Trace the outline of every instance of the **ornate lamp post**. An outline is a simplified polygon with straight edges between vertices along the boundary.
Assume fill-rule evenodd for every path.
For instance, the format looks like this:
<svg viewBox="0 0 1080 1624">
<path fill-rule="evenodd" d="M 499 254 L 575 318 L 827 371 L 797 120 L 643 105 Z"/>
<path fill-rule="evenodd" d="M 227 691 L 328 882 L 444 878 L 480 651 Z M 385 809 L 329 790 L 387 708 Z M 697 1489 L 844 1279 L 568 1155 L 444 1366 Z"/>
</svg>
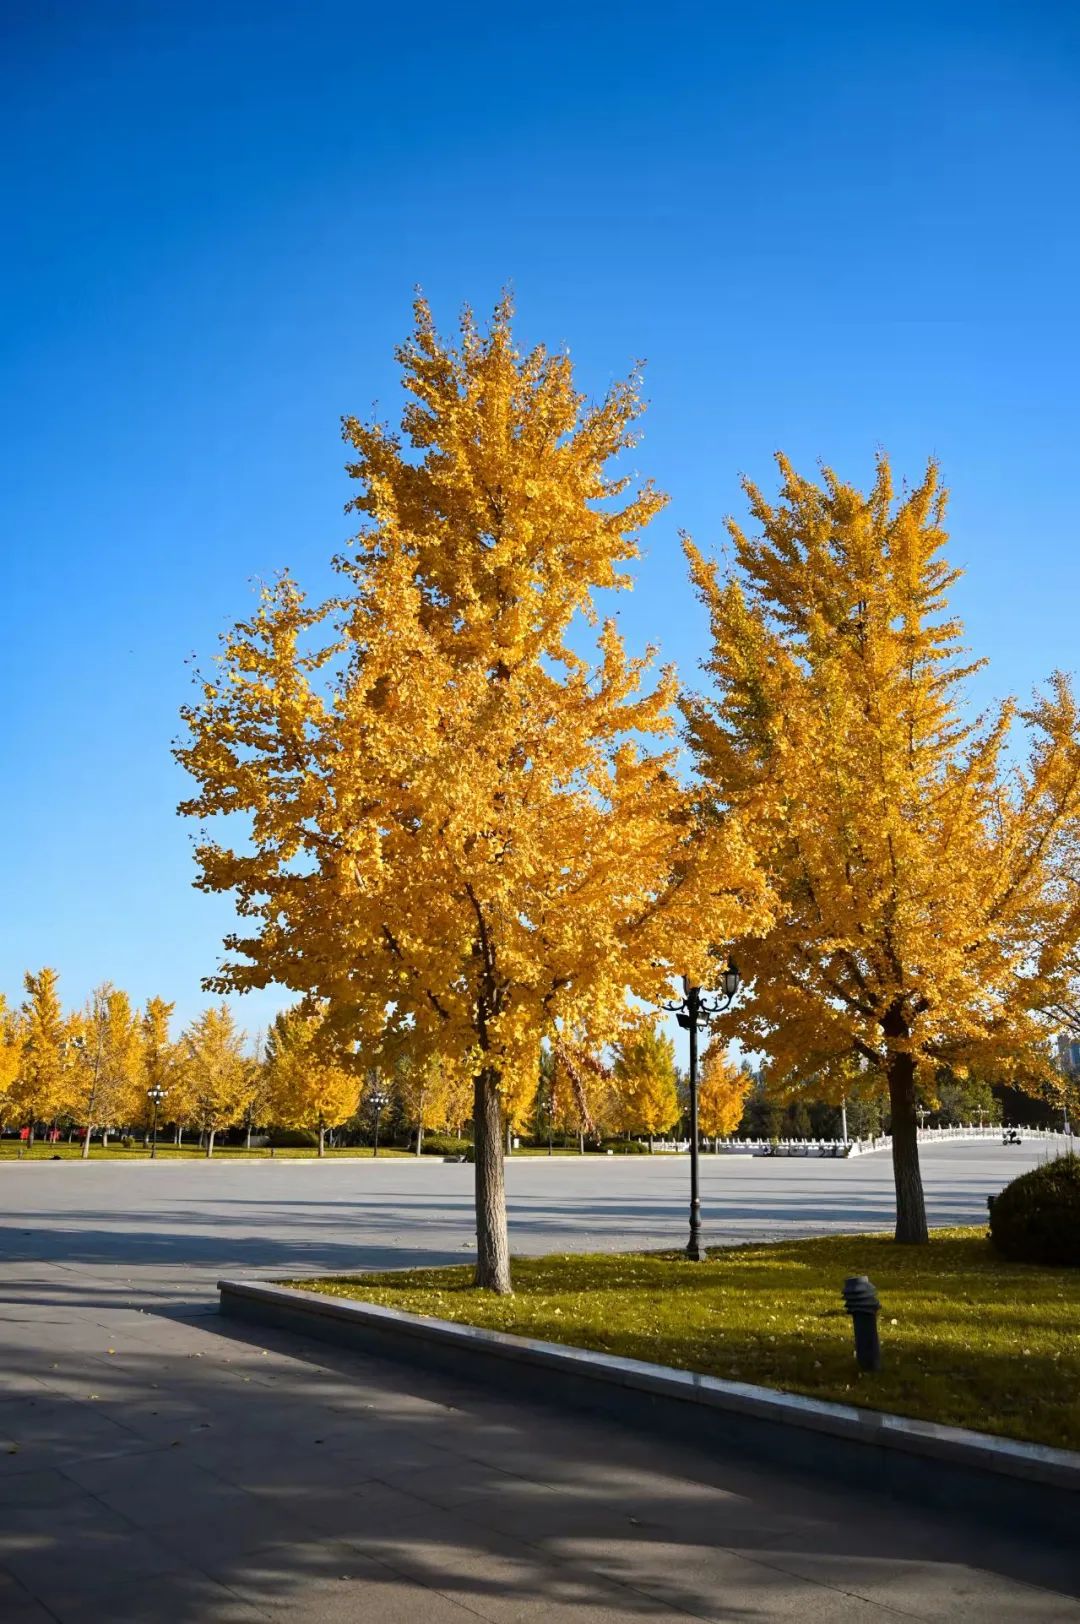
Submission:
<svg viewBox="0 0 1080 1624">
<path fill-rule="evenodd" d="M 698 1032 L 707 1029 L 711 1020 L 729 1007 L 738 990 L 740 981 L 739 970 L 731 958 L 723 973 L 720 994 L 704 996 L 701 988 L 691 984 L 687 976 L 682 978 L 684 996 L 680 1003 L 662 1006 L 675 1015 L 679 1025 L 689 1033 L 689 1076 L 691 1187 L 689 1239 L 685 1255 L 692 1261 L 704 1261 L 708 1257 L 701 1238 L 699 1179 L 698 1077 Z"/>
<path fill-rule="evenodd" d="M 153 1084 L 147 1092 L 152 1105 L 152 1136 L 151 1159 L 156 1159 L 157 1145 L 158 1117 L 159 1109 L 166 1096 L 167 1092 L 160 1084 Z"/>
<path fill-rule="evenodd" d="M 387 1103 L 389 1096 L 381 1087 L 377 1086 L 370 1093 L 369 1098 L 375 1113 L 373 1156 L 377 1157 L 378 1153 L 381 1114 Z"/>
</svg>

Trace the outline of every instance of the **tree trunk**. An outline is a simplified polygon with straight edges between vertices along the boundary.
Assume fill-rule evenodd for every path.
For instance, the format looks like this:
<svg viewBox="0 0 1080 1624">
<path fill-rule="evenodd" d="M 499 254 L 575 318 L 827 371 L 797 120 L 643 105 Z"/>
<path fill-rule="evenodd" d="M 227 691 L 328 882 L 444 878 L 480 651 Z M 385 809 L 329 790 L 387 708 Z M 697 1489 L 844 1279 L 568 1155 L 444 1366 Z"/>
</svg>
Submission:
<svg viewBox="0 0 1080 1624">
<path fill-rule="evenodd" d="M 579 1131 L 579 1154 L 583 1155 L 585 1152 L 585 1136 L 583 1131 Z"/>
<path fill-rule="evenodd" d="M 175 1144 L 178 1148 L 182 1147 L 183 1135 L 184 1130 L 183 1125 L 178 1123 L 176 1126 L 175 1135 Z"/>
<path fill-rule="evenodd" d="M 322 1159 L 325 1155 L 325 1129 L 324 1125 L 320 1120 L 318 1131 L 318 1156 Z"/>
<path fill-rule="evenodd" d="M 894 1053 L 889 1056 L 887 1069 L 891 1115 L 892 1153 L 896 1200 L 895 1241 L 907 1244 L 922 1244 L 929 1241 L 918 1149 L 914 1059 L 909 1053 Z"/>
<path fill-rule="evenodd" d="M 206 1138 L 206 1158 L 210 1159 L 213 1154 L 216 1129 L 211 1127 Z"/>
<path fill-rule="evenodd" d="M 251 1143 L 253 1127 L 250 1119 L 247 1124 L 246 1131 L 245 1147 L 249 1152 L 251 1149 Z"/>
<path fill-rule="evenodd" d="M 507 1119 L 505 1128 L 506 1136 L 506 1142 L 505 1149 L 507 1157 L 512 1154 L 512 1125 L 509 1119 Z"/>
<path fill-rule="evenodd" d="M 474 1134 L 477 1259 L 475 1282 L 477 1287 L 503 1294 L 511 1293 L 505 1191 L 502 1134 L 502 1114 L 498 1089 L 499 1077 L 496 1071 L 486 1067 L 474 1078 Z"/>
<path fill-rule="evenodd" d="M 91 1132 L 91 1124 L 88 1122 L 86 1126 L 82 1145 L 81 1154 L 82 1159 L 89 1159 Z"/>
<path fill-rule="evenodd" d="M 420 1156 L 422 1153 L 423 1138 L 424 1130 L 422 1119 L 417 1127 L 416 1148 L 416 1155 Z"/>
<path fill-rule="evenodd" d="M 648 1145 L 649 1155 L 653 1154 L 654 1145 L 653 1144 L 653 1135 L 650 1133 L 648 1136 Z"/>
</svg>

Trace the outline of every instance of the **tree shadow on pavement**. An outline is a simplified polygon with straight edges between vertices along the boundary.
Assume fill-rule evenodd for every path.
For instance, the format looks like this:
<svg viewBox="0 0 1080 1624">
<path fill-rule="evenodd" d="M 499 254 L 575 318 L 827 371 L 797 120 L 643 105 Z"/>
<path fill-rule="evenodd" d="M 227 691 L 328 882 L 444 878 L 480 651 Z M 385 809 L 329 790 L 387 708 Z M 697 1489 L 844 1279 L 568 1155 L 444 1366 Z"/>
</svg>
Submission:
<svg viewBox="0 0 1080 1624">
<path fill-rule="evenodd" d="M 467 1618 L 588 1624 L 617 1620 L 863 1618 L 873 1605 L 932 1617 L 953 1609 L 1025 1621 L 1076 1618 L 1063 1558 L 949 1519 L 757 1467 L 745 1459 L 638 1435 L 614 1423 L 503 1398 L 480 1387 L 224 1319 L 185 1324 L 105 1303 L 112 1313 L 101 1317 L 91 1295 L 92 1320 L 71 1316 L 76 1333 L 42 1353 L 54 1322 L 7 1322 L 1 1329 L 0 1426 L 0 1565 L 11 1577 L 0 1598 L 35 1596 L 65 1623 L 226 1624 L 288 1612 L 293 1621 L 364 1618 L 466 1624 Z"/>
</svg>

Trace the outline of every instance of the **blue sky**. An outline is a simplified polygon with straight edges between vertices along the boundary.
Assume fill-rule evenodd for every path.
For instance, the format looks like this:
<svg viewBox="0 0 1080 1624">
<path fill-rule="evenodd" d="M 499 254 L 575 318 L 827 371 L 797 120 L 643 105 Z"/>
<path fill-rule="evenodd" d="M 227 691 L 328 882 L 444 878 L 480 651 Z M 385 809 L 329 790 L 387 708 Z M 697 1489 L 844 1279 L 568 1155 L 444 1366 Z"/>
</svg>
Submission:
<svg viewBox="0 0 1080 1624">
<path fill-rule="evenodd" d="M 879 445 L 911 476 L 935 453 L 952 489 L 953 556 L 969 570 L 958 595 L 974 649 L 993 658 L 974 699 L 1028 690 L 1053 667 L 1076 664 L 1080 74 L 1080 13 L 1067 4 L 703 4 L 386 7 L 313 3 L 64 4 L 7 0 L 0 25 L 0 113 L 5 235 L 0 343 L 3 765 L 0 989 L 17 997 L 24 968 L 54 963 L 71 1004 L 107 977 L 141 999 L 160 991 L 186 1020 L 205 1002 L 199 978 L 214 969 L 230 908 L 193 890 L 188 830 L 173 810 L 185 784 L 169 753 L 194 654 L 211 655 L 218 631 L 249 608 L 252 581 L 288 565 L 317 591 L 349 528 L 338 416 L 398 408 L 392 348 L 407 330 L 413 285 L 422 284 L 445 326 L 465 300 L 484 311 L 512 283 L 522 339 L 570 345 L 583 387 L 596 394 L 643 356 L 651 405 L 638 463 L 671 494 L 621 618 L 631 644 L 656 639 L 689 677 L 704 648 L 703 620 L 687 588 L 676 533 L 718 542 L 724 513 L 741 510 L 739 472 L 768 483 L 774 449 L 865 481 Z M 264 1024 L 280 1001 L 270 992 L 240 1004 L 249 1028 Z"/>
</svg>

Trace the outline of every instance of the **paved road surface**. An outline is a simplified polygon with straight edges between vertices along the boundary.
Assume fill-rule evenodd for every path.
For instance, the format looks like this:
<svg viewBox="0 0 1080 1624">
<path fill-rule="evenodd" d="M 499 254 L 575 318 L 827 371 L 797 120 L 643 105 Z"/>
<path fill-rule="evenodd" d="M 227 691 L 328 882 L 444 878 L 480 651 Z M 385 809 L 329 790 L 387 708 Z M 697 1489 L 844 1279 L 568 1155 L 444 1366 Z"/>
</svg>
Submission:
<svg viewBox="0 0 1080 1624">
<path fill-rule="evenodd" d="M 471 1169 L 399 1162 L 0 1165 L 0 1619 L 5 1624 L 236 1624 L 288 1615 L 291 1624 L 373 1621 L 612 1624 L 617 1620 L 884 1620 L 897 1619 L 1080 1620 L 1075 1562 L 917 1512 L 634 1436 L 601 1421 L 514 1406 L 483 1391 L 217 1320 L 212 1285 L 221 1270 L 343 1268 L 468 1256 Z M 518 1251 L 678 1242 L 685 1224 L 686 1161 L 520 1161 L 509 1169 L 514 1246 Z M 886 1225 L 890 1200 L 887 1156 L 845 1163 L 723 1160 L 706 1163 L 705 1196 L 713 1236 L 737 1239 Z M 925 1153 L 933 1221 L 981 1221 L 987 1193 L 1038 1158 L 1034 1147 L 944 1146 Z"/>
</svg>

